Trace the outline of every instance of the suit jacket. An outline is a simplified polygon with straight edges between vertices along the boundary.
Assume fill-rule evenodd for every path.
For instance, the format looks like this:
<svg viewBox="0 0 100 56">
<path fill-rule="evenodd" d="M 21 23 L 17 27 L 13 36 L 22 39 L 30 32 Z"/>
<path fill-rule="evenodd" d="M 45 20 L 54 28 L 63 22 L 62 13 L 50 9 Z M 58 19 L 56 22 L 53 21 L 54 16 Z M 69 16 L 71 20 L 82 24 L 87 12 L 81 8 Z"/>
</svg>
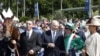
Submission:
<svg viewBox="0 0 100 56">
<path fill-rule="evenodd" d="M 100 34 L 96 32 L 92 34 L 86 39 L 85 43 L 87 52 L 87 54 L 90 56 L 100 56 Z"/>
<path fill-rule="evenodd" d="M 64 48 L 64 39 L 62 34 L 60 34 L 62 33 L 58 31 L 56 32 L 55 43 L 54 41 L 55 47 L 53 48 L 48 47 L 48 43 L 53 43 L 52 37 L 51 30 L 49 30 L 47 31 L 42 34 L 43 42 L 42 46 L 44 47 L 45 51 L 44 52 L 44 56 L 64 56 L 65 49 Z"/>
<path fill-rule="evenodd" d="M 41 38 L 39 34 L 33 31 L 31 36 L 29 40 L 27 36 L 26 38 L 26 31 L 22 33 L 20 39 L 20 52 L 21 56 L 27 55 L 26 54 L 30 51 L 29 50 L 33 49 L 34 50 L 36 55 L 34 56 L 37 56 L 38 51 L 41 49 Z"/>
<path fill-rule="evenodd" d="M 76 34 L 80 36 L 85 43 L 86 38 L 84 32 L 83 33 L 82 29 L 78 29 L 76 33 Z"/>
</svg>

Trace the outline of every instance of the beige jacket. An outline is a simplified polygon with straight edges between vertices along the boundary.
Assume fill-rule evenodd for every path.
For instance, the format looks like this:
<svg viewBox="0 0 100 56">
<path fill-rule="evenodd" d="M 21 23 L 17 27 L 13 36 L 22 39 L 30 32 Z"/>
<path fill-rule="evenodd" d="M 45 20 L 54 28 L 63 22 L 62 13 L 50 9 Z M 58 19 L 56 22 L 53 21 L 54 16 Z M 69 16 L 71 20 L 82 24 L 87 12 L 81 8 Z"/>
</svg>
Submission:
<svg viewBox="0 0 100 56">
<path fill-rule="evenodd" d="M 99 33 L 95 33 L 91 35 L 85 40 L 87 41 L 85 41 L 87 52 L 87 54 L 90 56 L 100 56 L 100 34 Z"/>
</svg>

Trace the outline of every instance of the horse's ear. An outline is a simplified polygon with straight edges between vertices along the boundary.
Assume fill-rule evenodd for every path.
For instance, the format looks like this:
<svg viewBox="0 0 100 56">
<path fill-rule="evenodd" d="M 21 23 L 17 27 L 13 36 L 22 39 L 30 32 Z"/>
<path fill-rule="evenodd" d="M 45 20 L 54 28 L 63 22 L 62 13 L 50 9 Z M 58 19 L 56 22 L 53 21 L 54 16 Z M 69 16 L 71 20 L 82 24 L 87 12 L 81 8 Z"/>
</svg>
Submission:
<svg viewBox="0 0 100 56">
<path fill-rule="evenodd" d="M 6 19 L 5 18 L 1 12 L 0 14 L 2 18 L 2 19 Z"/>
<path fill-rule="evenodd" d="M 12 20 L 14 18 L 14 14 L 11 18 Z"/>
</svg>

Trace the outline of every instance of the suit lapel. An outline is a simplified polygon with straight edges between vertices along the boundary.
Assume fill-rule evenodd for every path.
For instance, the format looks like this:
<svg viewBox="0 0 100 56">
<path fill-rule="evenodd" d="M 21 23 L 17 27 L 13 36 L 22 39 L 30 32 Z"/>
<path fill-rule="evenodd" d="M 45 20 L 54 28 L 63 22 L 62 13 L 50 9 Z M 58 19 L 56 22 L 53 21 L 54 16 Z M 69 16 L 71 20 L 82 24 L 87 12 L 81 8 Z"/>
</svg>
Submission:
<svg viewBox="0 0 100 56">
<path fill-rule="evenodd" d="M 49 33 L 50 31 L 50 35 L 49 39 L 50 37 L 50 42 L 54 42 L 52 40 L 52 34 L 50 30 Z"/>
<path fill-rule="evenodd" d="M 26 40 L 27 42 L 28 37 L 26 35 L 26 30 L 24 33 L 24 40 Z"/>
<path fill-rule="evenodd" d="M 46 34 L 48 35 L 48 40 L 50 40 L 50 42 L 54 42 L 52 40 L 52 34 L 50 29 L 49 32 L 48 30 Z"/>
<path fill-rule="evenodd" d="M 25 40 L 31 40 L 34 36 L 34 31 L 32 31 L 32 33 L 29 39 L 26 35 L 27 34 L 25 30 Z"/>
<path fill-rule="evenodd" d="M 57 30 L 56 32 L 55 40 L 55 42 L 60 34 Z"/>
</svg>

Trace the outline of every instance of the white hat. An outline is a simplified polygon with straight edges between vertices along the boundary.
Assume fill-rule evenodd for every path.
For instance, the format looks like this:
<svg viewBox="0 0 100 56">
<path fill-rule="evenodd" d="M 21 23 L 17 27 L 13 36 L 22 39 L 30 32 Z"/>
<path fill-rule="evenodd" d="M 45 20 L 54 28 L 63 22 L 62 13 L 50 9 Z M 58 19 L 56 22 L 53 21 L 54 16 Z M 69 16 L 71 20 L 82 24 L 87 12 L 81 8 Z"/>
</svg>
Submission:
<svg viewBox="0 0 100 56">
<path fill-rule="evenodd" d="M 96 18 L 100 19 L 100 16 L 98 15 L 97 15 L 92 18 Z"/>
<path fill-rule="evenodd" d="M 88 20 L 86 25 L 89 25 L 100 26 L 100 19 L 98 19 L 98 18 L 94 16 L 94 17 Z"/>
</svg>

